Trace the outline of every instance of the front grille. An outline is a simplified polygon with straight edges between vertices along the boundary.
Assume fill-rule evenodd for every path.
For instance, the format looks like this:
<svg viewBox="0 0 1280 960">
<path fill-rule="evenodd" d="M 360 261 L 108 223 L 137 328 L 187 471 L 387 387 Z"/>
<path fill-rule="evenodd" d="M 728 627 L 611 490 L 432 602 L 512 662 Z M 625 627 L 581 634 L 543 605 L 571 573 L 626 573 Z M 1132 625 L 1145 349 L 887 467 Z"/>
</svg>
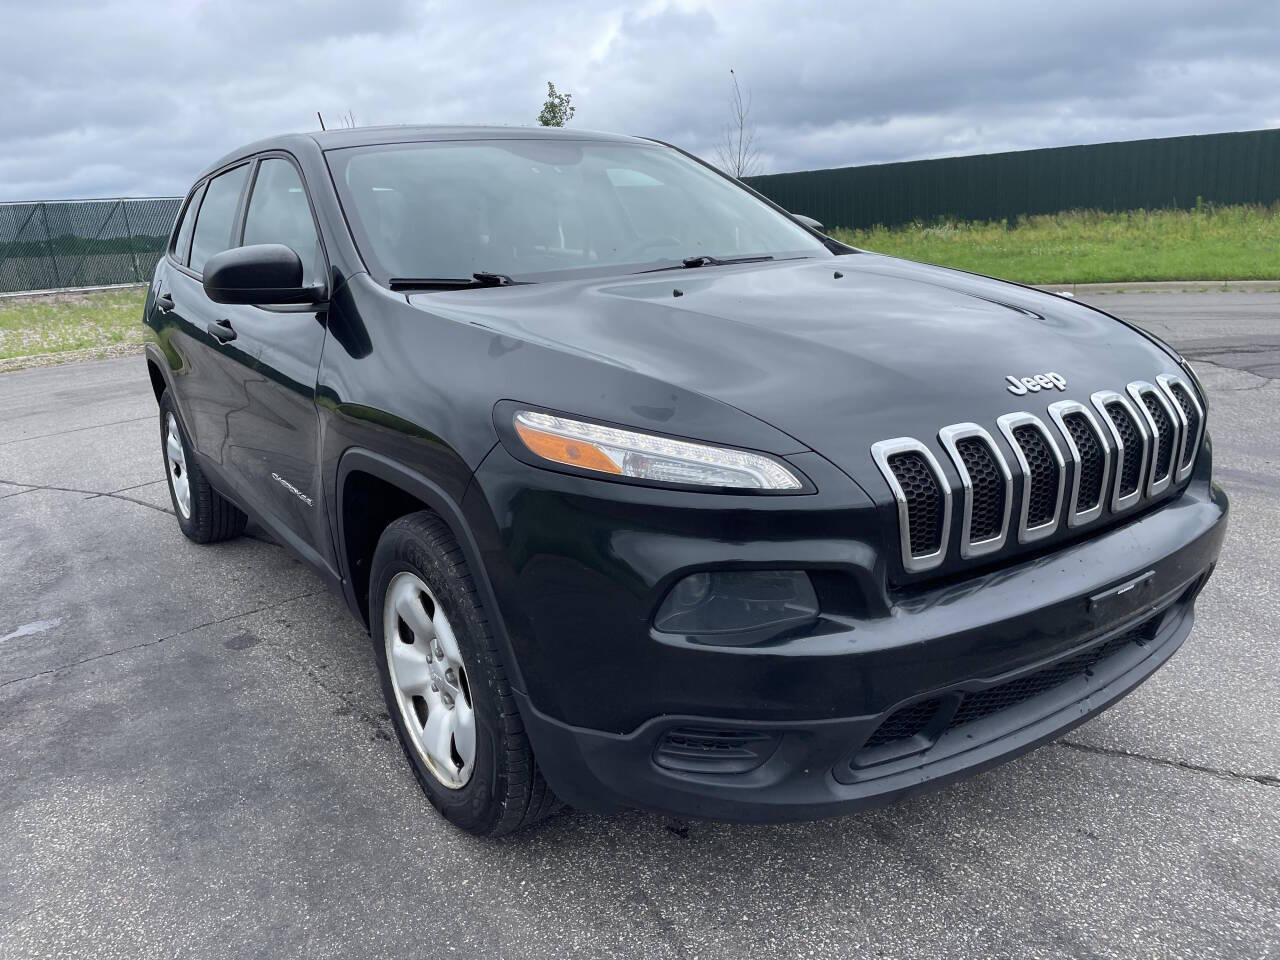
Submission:
<svg viewBox="0 0 1280 960">
<path fill-rule="evenodd" d="M 1120 436 L 1124 448 L 1124 452 L 1119 489 L 1119 497 L 1130 496 L 1138 491 L 1141 483 L 1144 440 L 1135 422 L 1121 401 L 1107 403 L 1105 409 Z"/>
<path fill-rule="evenodd" d="M 1090 672 L 1096 666 L 1134 644 L 1142 646 L 1152 639 L 1161 620 L 1159 615 L 1112 638 L 1036 671 L 984 689 L 932 697 L 900 708 L 889 715 L 864 743 L 855 762 L 864 761 L 871 764 L 903 753 L 882 750 L 879 756 L 864 757 L 865 752 L 897 743 L 916 750 L 927 749 L 928 743 L 904 744 L 910 739 L 928 731 L 934 740 L 947 732 L 1017 706 Z M 942 723 L 939 712 L 954 708 L 951 718 Z"/>
<path fill-rule="evenodd" d="M 1187 424 L 1187 439 L 1185 443 L 1179 468 L 1185 469 L 1191 464 L 1196 454 L 1195 442 L 1200 436 L 1200 413 L 1185 387 L 1178 383 L 1173 383 L 1168 387 L 1184 414 Z"/>
<path fill-rule="evenodd" d="M 1032 528 L 1052 522 L 1057 512 L 1059 487 L 1059 468 L 1040 430 L 1027 424 L 1014 428 L 1013 435 L 1026 460 L 1030 474 L 1027 514 L 1027 527 Z"/>
<path fill-rule="evenodd" d="M 967 437 L 956 442 L 956 446 L 970 479 L 972 487 L 972 498 L 969 537 L 971 542 L 977 543 L 997 537 L 1003 528 L 1007 509 L 1005 477 L 987 444 L 976 437 Z"/>
<path fill-rule="evenodd" d="M 1194 466 L 1197 443 L 1203 438 L 1205 412 L 1188 383 L 1174 374 L 1160 374 L 1155 384 L 1135 380 L 1121 391 L 1103 390 L 1091 394 L 1088 403 L 1065 399 L 1046 404 L 1047 421 L 1026 408 L 996 417 L 997 432 L 971 421 L 940 427 L 936 437 L 937 447 L 911 436 L 872 443 L 871 454 L 895 499 L 902 571 L 911 576 L 945 565 L 957 552 L 964 561 L 1001 553 L 1010 540 L 1024 545 L 1055 536 L 1061 526 L 1077 530 L 1114 517 L 1165 494 L 1167 488 L 1185 483 Z M 945 473 L 934 452 L 939 446 L 951 461 Z M 952 522 L 953 501 L 962 510 L 960 522 Z M 948 548 L 954 527 L 959 551 Z"/>
<path fill-rule="evenodd" d="M 1102 500 L 1105 477 L 1105 454 L 1099 440 L 1083 413 L 1067 413 L 1062 419 L 1079 454 L 1079 481 L 1075 507 L 1076 512 L 1084 512 L 1096 507 Z"/>
<path fill-rule="evenodd" d="M 915 557 L 927 556 L 940 550 L 943 533 L 944 498 L 938 482 L 923 455 L 913 450 L 892 455 L 888 459 L 888 464 L 902 489 L 906 502 L 909 524 L 910 553 Z"/>
<path fill-rule="evenodd" d="M 1157 440 L 1154 465 L 1152 471 L 1152 482 L 1157 483 L 1168 477 L 1171 467 L 1175 436 L 1174 426 L 1164 406 L 1153 391 L 1145 391 L 1140 397 L 1155 424 Z"/>
</svg>

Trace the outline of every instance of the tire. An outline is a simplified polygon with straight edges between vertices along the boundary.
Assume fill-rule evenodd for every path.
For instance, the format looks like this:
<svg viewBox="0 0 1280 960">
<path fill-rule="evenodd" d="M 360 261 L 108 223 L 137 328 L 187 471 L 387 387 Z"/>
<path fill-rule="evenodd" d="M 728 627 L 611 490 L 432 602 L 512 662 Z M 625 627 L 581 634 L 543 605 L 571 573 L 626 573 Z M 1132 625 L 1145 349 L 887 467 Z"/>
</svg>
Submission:
<svg viewBox="0 0 1280 960">
<path fill-rule="evenodd" d="M 170 391 L 166 389 L 160 399 L 160 425 L 161 449 L 165 464 L 167 481 L 175 516 L 183 534 L 195 543 L 207 544 L 235 538 L 243 532 L 247 523 L 246 515 L 211 486 L 192 453 L 192 448 Z M 176 445 L 170 445 L 171 431 L 175 433 Z"/>
<path fill-rule="evenodd" d="M 449 822 L 470 833 L 494 838 L 543 820 L 560 806 L 539 771 L 512 694 L 489 622 L 460 547 L 448 527 L 436 514 L 426 511 L 402 517 L 388 526 L 377 544 L 370 574 L 370 612 L 371 632 L 387 709 L 418 782 L 431 803 Z"/>
</svg>

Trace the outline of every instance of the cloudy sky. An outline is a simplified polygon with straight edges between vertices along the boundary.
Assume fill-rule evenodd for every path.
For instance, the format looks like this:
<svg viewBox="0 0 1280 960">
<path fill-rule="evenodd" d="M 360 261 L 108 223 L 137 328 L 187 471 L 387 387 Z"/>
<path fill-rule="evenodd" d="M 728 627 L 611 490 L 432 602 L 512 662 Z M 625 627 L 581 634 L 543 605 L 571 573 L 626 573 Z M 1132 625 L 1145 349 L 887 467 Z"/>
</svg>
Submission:
<svg viewBox="0 0 1280 960">
<path fill-rule="evenodd" d="M 410 122 L 528 124 L 535 122 L 549 79 L 575 96 L 574 126 L 657 136 L 709 157 L 726 119 L 730 67 L 751 93 L 763 173 L 1042 146 L 1280 126 L 1280 3 L 1275 0 L 964 0 L 822 3 L 739 0 L 634 4 L 421 0 L 0 0 L 4 37 L 0 68 L 0 200 L 177 194 L 210 160 L 244 142 L 277 132 L 315 129 L 317 109 L 332 123 L 349 111 L 360 124 Z"/>
</svg>

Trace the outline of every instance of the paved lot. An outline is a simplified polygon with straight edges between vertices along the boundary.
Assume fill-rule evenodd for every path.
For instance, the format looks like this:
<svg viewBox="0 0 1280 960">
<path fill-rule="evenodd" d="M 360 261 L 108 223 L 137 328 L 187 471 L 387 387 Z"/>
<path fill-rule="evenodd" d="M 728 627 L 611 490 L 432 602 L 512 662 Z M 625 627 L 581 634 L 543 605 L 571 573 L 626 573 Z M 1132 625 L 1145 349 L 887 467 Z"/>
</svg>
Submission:
<svg viewBox="0 0 1280 960">
<path fill-rule="evenodd" d="M 852 819 L 768 828 L 679 822 L 636 813 L 607 818 L 568 814 L 504 843 L 472 839 L 442 824 L 420 796 L 385 719 L 366 639 L 318 580 L 276 546 L 254 537 L 203 549 L 183 540 L 168 510 L 153 401 L 140 358 L 0 375 L 0 956 L 604 957 L 1280 957 L 1280 580 L 1275 539 L 1280 523 L 1280 295 L 1259 293 L 1097 296 L 1104 307 L 1148 324 L 1194 357 L 1210 392 L 1219 477 L 1233 495 L 1233 526 L 1218 574 L 1201 599 L 1199 626 L 1177 659 L 1118 707 L 1057 743 L 966 783 Z"/>
</svg>

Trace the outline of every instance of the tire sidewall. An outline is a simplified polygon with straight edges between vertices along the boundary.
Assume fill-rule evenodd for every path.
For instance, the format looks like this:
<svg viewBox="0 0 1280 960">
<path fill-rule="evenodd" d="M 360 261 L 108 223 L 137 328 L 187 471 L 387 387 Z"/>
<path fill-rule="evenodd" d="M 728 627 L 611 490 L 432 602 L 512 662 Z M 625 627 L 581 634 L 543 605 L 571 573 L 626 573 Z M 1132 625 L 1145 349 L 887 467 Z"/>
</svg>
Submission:
<svg viewBox="0 0 1280 960">
<path fill-rule="evenodd" d="M 161 450 L 165 471 L 166 484 L 169 492 L 174 515 L 184 535 L 198 542 L 208 538 L 208 527 L 210 522 L 207 484 L 196 463 L 183 420 L 169 390 L 165 390 L 160 401 L 160 434 Z M 177 500 L 165 446 L 168 433 L 167 422 L 171 412 L 177 425 L 179 440 L 183 447 L 187 474 L 191 492 L 191 508 L 189 517 L 184 517 Z"/>
<path fill-rule="evenodd" d="M 482 614 L 434 546 L 407 529 L 393 524 L 379 543 L 372 563 L 370 599 L 370 630 L 386 707 L 406 755 L 431 803 L 447 818 L 459 826 L 475 832 L 484 832 L 497 817 L 495 799 L 498 795 L 498 741 L 493 670 L 486 643 L 477 639 L 487 636 Z M 392 579 L 401 572 L 410 572 L 423 579 L 448 617 L 466 668 L 476 725 L 476 756 L 471 777 L 461 788 L 453 789 L 442 784 L 422 760 L 403 719 L 392 683 L 387 659 L 383 613 L 386 593 Z"/>
</svg>

